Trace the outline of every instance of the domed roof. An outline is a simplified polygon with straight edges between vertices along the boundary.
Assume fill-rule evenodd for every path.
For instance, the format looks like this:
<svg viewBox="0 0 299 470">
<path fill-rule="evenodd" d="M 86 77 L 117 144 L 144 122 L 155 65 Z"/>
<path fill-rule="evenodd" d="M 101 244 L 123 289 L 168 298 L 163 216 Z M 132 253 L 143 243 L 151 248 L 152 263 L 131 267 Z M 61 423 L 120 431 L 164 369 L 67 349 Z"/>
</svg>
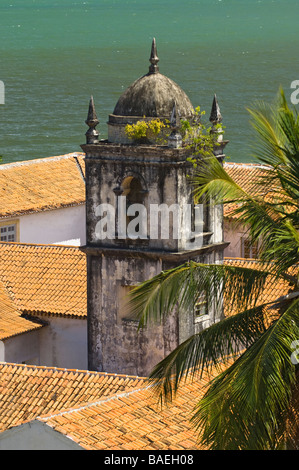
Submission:
<svg viewBox="0 0 299 470">
<path fill-rule="evenodd" d="M 186 93 L 173 81 L 160 73 L 157 64 L 159 61 L 157 54 L 155 39 L 153 41 L 150 59 L 151 65 L 147 74 L 133 82 L 120 97 L 114 109 L 113 115 L 118 116 L 129 116 L 170 118 L 174 104 L 175 103 L 181 117 L 187 118 L 194 115 L 194 109 Z"/>
</svg>

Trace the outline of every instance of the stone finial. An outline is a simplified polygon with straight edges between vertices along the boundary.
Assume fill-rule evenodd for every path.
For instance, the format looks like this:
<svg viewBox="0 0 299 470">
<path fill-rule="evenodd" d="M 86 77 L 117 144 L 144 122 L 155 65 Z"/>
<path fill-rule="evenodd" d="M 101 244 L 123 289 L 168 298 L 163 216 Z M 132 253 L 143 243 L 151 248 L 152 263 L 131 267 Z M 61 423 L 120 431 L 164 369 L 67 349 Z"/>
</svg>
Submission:
<svg viewBox="0 0 299 470">
<path fill-rule="evenodd" d="M 170 119 L 170 123 L 171 127 L 175 130 L 178 130 L 181 126 L 180 118 L 179 113 L 177 109 L 176 101 L 175 103 L 174 101 L 173 106 L 172 113 Z"/>
<path fill-rule="evenodd" d="M 156 42 L 155 38 L 153 38 L 151 52 L 150 58 L 149 60 L 151 64 L 149 68 L 149 73 L 155 73 L 159 72 L 159 69 L 158 65 L 159 59 L 157 55 L 157 51 Z"/>
<path fill-rule="evenodd" d="M 88 114 L 87 118 L 85 122 L 89 127 L 89 128 L 85 135 L 86 135 L 86 143 L 89 144 L 94 144 L 98 142 L 98 138 L 99 134 L 97 130 L 95 129 L 96 127 L 99 123 L 99 121 L 96 114 L 93 96 L 91 96 L 89 106 Z"/>
<path fill-rule="evenodd" d="M 222 116 L 220 112 L 220 110 L 217 99 L 216 95 L 215 93 L 213 101 L 211 112 L 209 120 L 214 124 L 217 124 L 221 122 L 222 120 Z"/>
<path fill-rule="evenodd" d="M 212 124 L 212 127 L 210 133 L 216 135 L 216 139 L 219 144 L 223 142 L 223 131 L 220 125 L 218 127 L 217 124 L 218 124 L 222 121 L 222 117 L 216 96 L 215 94 L 214 97 L 210 117 L 209 119 Z M 215 155 L 219 153 L 219 149 L 216 149 L 214 152 Z"/>
<path fill-rule="evenodd" d="M 172 131 L 168 139 L 168 147 L 174 148 L 178 148 L 182 146 L 182 137 L 179 131 L 179 130 L 181 126 L 180 118 L 176 103 L 174 102 L 172 111 L 170 119 L 170 126 L 172 129 Z"/>
</svg>

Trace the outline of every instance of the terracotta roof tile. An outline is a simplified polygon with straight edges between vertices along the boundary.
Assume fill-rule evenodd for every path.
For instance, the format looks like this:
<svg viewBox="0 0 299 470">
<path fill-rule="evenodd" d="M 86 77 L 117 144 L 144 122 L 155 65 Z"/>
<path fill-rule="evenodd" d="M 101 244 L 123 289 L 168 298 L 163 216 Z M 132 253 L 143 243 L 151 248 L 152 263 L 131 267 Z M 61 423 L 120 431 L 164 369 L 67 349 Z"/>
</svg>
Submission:
<svg viewBox="0 0 299 470">
<path fill-rule="evenodd" d="M 261 187 L 257 184 L 257 180 L 262 176 L 266 175 L 270 168 L 265 165 L 250 163 L 242 163 L 228 162 L 224 162 L 224 168 L 231 178 L 239 184 L 245 190 L 251 193 L 261 192 Z"/>
<path fill-rule="evenodd" d="M 281 280 L 270 280 L 269 278 L 266 282 L 261 293 L 260 294 L 258 299 L 257 306 L 268 302 L 272 302 L 278 298 L 288 293 L 290 288 L 288 282 Z M 260 269 L 264 268 L 262 264 L 259 260 L 253 259 L 232 258 L 232 259 L 225 258 L 223 263 L 233 266 L 239 266 L 245 268 Z M 230 315 L 237 313 L 234 309 L 230 304 L 229 299 L 225 298 L 224 304 L 225 314 Z"/>
<path fill-rule="evenodd" d="M 224 168 L 230 177 L 241 187 L 251 195 L 263 195 L 263 190 L 261 186 L 257 184 L 258 179 L 265 175 L 268 170 L 267 166 L 262 165 L 258 164 L 242 163 L 224 162 Z M 237 206 L 235 204 L 224 204 L 224 217 L 229 218 L 235 218 L 236 216 L 232 214 L 232 210 Z"/>
<path fill-rule="evenodd" d="M 11 298 L 9 294 L 2 281 L 0 279 L 0 340 L 4 340 L 11 337 L 24 333 L 38 329 L 42 328 L 43 324 L 39 320 L 29 319 L 22 317 L 20 312 Z"/>
<path fill-rule="evenodd" d="M 0 217 L 10 217 L 33 212 L 55 209 L 85 203 L 85 184 L 83 176 L 85 167 L 82 153 L 73 153 L 65 155 L 26 161 L 22 162 L 0 165 L 0 198 L 1 202 Z"/>
<path fill-rule="evenodd" d="M 67 369 L 58 369 L 47 367 L 0 363 L 0 432 L 19 423 L 33 419 L 40 415 L 53 413 L 97 401 L 102 397 L 108 397 L 115 394 L 145 387 L 147 383 L 147 379 L 128 376 L 126 381 L 121 380 L 123 376 L 87 371 L 71 371 Z M 77 387 L 79 382 L 82 386 L 83 394 L 78 394 Z M 107 376 L 111 377 L 112 381 L 107 382 Z M 83 380 L 88 376 L 90 380 Z"/>
<path fill-rule="evenodd" d="M 77 247 L 21 244 L 0 242 L 0 278 L 16 307 L 21 313 L 43 313 L 86 318 L 86 256 Z"/>
<path fill-rule="evenodd" d="M 95 450 L 113 449 L 118 450 L 197 450 L 203 448 L 197 444 L 197 434 L 190 421 L 194 407 L 205 391 L 205 385 L 214 375 L 207 375 L 202 379 L 183 381 L 173 402 L 161 407 L 151 385 L 141 389 L 118 394 L 107 399 L 101 399 L 97 402 L 55 414 L 37 418 L 57 431 L 63 433 L 86 449 Z"/>
</svg>

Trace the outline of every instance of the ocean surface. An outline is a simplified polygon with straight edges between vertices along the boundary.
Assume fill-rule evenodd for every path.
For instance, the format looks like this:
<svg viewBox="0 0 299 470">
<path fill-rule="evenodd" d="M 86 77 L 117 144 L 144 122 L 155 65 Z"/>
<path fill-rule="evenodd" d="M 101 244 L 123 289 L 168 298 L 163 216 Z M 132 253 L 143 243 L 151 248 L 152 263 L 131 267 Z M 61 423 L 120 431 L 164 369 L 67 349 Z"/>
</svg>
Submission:
<svg viewBox="0 0 299 470">
<path fill-rule="evenodd" d="M 273 101 L 281 84 L 289 100 L 292 91 L 290 85 L 293 80 L 299 80 L 299 32 L 299 0 L 69 0 L 0 0 L 0 79 L 5 85 L 5 103 L 0 105 L 0 154 L 4 163 L 47 157 L 81 150 L 80 145 L 85 143 L 86 119 L 90 95 L 94 96 L 102 139 L 107 137 L 107 120 L 122 92 L 137 78 L 148 72 L 152 38 L 156 37 L 160 71 L 180 85 L 188 95 L 194 106 L 201 106 L 208 118 L 215 92 L 218 99 L 229 143 L 226 149 L 227 158 L 236 162 L 253 162 L 252 147 L 255 137 L 250 125 L 246 108 L 252 106 L 256 100 Z"/>
</svg>

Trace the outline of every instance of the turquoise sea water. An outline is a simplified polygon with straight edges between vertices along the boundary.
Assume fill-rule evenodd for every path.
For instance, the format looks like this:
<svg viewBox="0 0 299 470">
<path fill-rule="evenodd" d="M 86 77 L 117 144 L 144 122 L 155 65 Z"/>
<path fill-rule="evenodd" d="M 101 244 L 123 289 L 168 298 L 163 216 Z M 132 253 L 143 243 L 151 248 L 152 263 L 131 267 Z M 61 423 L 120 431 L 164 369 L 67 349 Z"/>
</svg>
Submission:
<svg viewBox="0 0 299 470">
<path fill-rule="evenodd" d="M 225 151 L 231 161 L 252 161 L 251 146 L 253 137 L 246 108 L 256 100 L 272 101 L 280 85 L 284 87 L 287 97 L 291 95 L 290 83 L 299 78 L 298 52 L 299 48 L 298 19 L 299 5 L 297 0 L 84 0 L 0 0 L 0 79 L 5 85 L 5 104 L 0 106 L 0 151 L 4 163 L 57 155 L 80 150 L 80 144 L 85 143 L 85 123 L 90 95 L 94 96 L 102 139 L 107 136 L 106 122 L 120 95 L 134 80 L 148 71 L 152 37 L 156 37 L 160 71 L 178 83 L 189 96 L 194 106 L 200 105 L 209 114 L 214 93 L 217 94 L 226 129 L 226 137 L 230 142 Z"/>
</svg>

